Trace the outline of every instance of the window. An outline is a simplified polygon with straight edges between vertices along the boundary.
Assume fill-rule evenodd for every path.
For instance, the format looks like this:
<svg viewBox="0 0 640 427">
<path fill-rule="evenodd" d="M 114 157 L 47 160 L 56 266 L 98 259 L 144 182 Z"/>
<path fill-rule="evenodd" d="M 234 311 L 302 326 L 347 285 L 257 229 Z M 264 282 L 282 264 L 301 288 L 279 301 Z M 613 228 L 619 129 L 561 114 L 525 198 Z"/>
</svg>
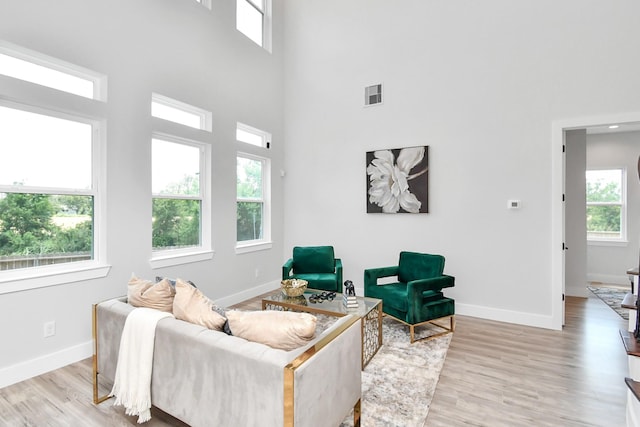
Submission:
<svg viewBox="0 0 640 427">
<path fill-rule="evenodd" d="M 153 122 L 154 132 L 151 140 L 152 148 L 152 257 L 150 261 L 152 268 L 159 268 L 211 259 L 213 255 L 211 248 L 211 222 L 210 191 L 206 190 L 210 179 L 210 145 L 199 138 L 205 134 L 195 134 L 190 128 L 212 132 L 212 113 L 189 104 L 154 93 L 151 98 L 151 112 L 153 117 L 179 124 L 180 126 L 168 126 L 158 121 Z M 191 139 L 195 135 L 198 140 Z"/>
<path fill-rule="evenodd" d="M 96 145 L 97 123 L 76 117 L 58 114 L 52 111 L 39 110 L 8 104 L 0 106 L 0 145 L 2 152 L 0 159 L 0 270 L 11 270 L 90 260 L 94 259 L 95 253 L 94 223 L 96 219 L 97 190 L 95 183 Z"/>
<path fill-rule="evenodd" d="M 271 134 L 252 127 L 238 122 L 237 125 L 236 135 L 236 139 L 241 142 L 247 143 L 256 146 L 266 148 L 270 148 Z"/>
<path fill-rule="evenodd" d="M 0 42 L 0 74 L 88 98 L 100 100 L 106 100 L 106 79 L 97 73 L 29 50 L 12 45 L 6 42 Z"/>
<path fill-rule="evenodd" d="M 0 40 L 0 183 L 0 294 L 105 277 L 110 267 L 105 263 L 106 244 L 104 219 L 105 215 L 105 124 L 106 76 Z M 90 98 L 79 102 L 77 96 Z M 46 98 L 46 107 L 40 100 Z"/>
<path fill-rule="evenodd" d="M 199 108 L 167 97 L 155 93 L 152 94 L 151 111 L 152 116 L 158 118 L 166 120 L 186 126 L 210 132 L 212 131 L 212 116 L 211 112 Z"/>
<path fill-rule="evenodd" d="M 194 142 L 180 141 L 175 138 L 153 138 L 152 143 L 152 245 L 154 251 L 190 248 L 202 246 L 202 221 L 204 185 L 202 177 L 203 173 L 204 150 L 203 145 Z"/>
<path fill-rule="evenodd" d="M 270 32 L 271 34 L 269 13 L 270 5 L 270 0 L 236 0 L 236 25 L 237 29 L 250 39 L 260 46 L 270 51 Z"/>
<path fill-rule="evenodd" d="M 614 241 L 626 241 L 626 171 L 622 169 L 608 169 L 606 170 L 586 170 L 587 230 L 587 240 Z"/>
<path fill-rule="evenodd" d="M 238 153 L 237 161 L 237 247 L 256 245 L 264 243 L 270 243 L 269 171 L 270 164 L 268 159 L 244 153 Z"/>
</svg>

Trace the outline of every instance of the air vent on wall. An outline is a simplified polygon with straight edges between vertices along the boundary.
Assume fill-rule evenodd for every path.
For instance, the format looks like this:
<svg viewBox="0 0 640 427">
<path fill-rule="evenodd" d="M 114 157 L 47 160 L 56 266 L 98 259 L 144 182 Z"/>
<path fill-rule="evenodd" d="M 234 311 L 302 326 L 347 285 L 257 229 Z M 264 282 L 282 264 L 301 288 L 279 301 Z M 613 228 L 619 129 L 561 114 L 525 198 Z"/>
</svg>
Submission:
<svg viewBox="0 0 640 427">
<path fill-rule="evenodd" d="M 382 103 L 382 84 L 378 84 L 366 87 L 365 88 L 365 106 L 370 106 L 380 104 Z"/>
</svg>

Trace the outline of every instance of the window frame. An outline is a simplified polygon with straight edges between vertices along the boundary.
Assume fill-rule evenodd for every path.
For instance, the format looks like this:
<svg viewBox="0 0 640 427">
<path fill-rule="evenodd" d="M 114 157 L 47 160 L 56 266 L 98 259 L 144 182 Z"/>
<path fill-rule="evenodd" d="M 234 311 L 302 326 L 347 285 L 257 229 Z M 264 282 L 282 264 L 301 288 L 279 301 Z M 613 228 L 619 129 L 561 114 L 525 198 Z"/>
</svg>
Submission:
<svg viewBox="0 0 640 427">
<path fill-rule="evenodd" d="M 627 171 L 625 167 L 600 167 L 596 168 L 588 168 L 585 172 L 596 171 L 620 171 L 620 202 L 592 202 L 586 201 L 586 210 L 590 206 L 620 206 L 620 237 L 612 238 L 601 238 L 591 236 L 590 237 L 588 227 L 586 231 L 587 237 L 587 241 L 589 245 L 598 245 L 607 246 L 624 244 L 628 243 L 627 230 Z M 587 183 L 585 174 L 585 188 Z"/>
<path fill-rule="evenodd" d="M 0 40 L 0 53 L 26 62 L 71 76 L 80 79 L 91 82 L 93 86 L 93 92 L 91 97 L 88 97 L 34 81 L 6 75 L 1 73 L 1 75 L 27 82 L 31 84 L 56 90 L 64 93 L 104 102 L 107 102 L 107 79 L 105 75 L 83 67 L 16 45 L 8 42 L 4 40 Z"/>
<path fill-rule="evenodd" d="M 271 230 L 271 159 L 267 157 L 254 154 L 243 151 L 238 151 L 236 155 L 236 171 L 238 158 L 243 158 L 262 162 L 262 196 L 261 201 L 263 206 L 262 223 L 262 238 L 258 239 L 242 241 L 237 241 L 237 211 L 238 203 L 243 202 L 256 202 L 256 198 L 239 198 L 237 192 L 237 171 L 236 174 L 236 246 L 235 250 L 237 254 L 269 249 L 272 247 Z"/>
<path fill-rule="evenodd" d="M 155 250 L 151 244 L 151 253 L 150 264 L 153 269 L 212 259 L 213 255 L 211 232 L 211 191 L 210 187 L 211 177 L 211 147 L 208 143 L 160 132 L 152 132 L 150 140 L 151 147 L 150 155 L 153 149 L 152 145 L 154 139 L 195 147 L 199 149 L 200 155 L 200 163 L 199 182 L 201 207 L 200 218 L 200 244 L 196 246 L 177 249 L 167 249 Z M 190 199 L 197 199 L 190 197 L 165 197 L 161 198 Z M 150 204 L 157 195 L 150 191 Z M 151 171 L 153 169 L 152 156 L 150 156 Z"/>
<path fill-rule="evenodd" d="M 269 149 L 271 144 L 272 135 L 270 133 L 256 128 L 240 122 L 236 122 L 236 139 L 237 141 L 251 146 Z M 238 131 L 242 131 L 253 135 L 259 138 L 261 142 L 260 144 L 254 144 L 250 142 L 238 138 Z"/>
<path fill-rule="evenodd" d="M 7 193 L 15 193 L 85 195 L 93 196 L 93 255 L 91 260 L 9 270 L 0 271 L 0 294 L 8 293 L 81 281 L 104 277 L 108 274 L 110 267 L 106 262 L 106 204 L 104 200 L 106 192 L 106 142 L 106 119 L 89 118 L 77 112 L 64 112 L 48 107 L 36 106 L 0 99 L 0 105 L 10 108 L 90 125 L 92 129 L 91 136 L 91 166 L 92 170 L 91 189 L 84 191 L 65 189 L 55 187 L 0 185 L 0 192 Z"/>
<path fill-rule="evenodd" d="M 183 126 L 195 129 L 203 130 L 208 132 L 212 132 L 212 113 L 204 109 L 192 105 L 154 92 L 151 99 L 151 116 L 156 118 L 174 123 Z M 198 127 L 191 126 L 177 121 L 158 116 L 153 114 L 153 105 L 154 103 L 177 110 L 184 113 L 190 114 L 197 117 L 199 119 L 199 123 Z"/>
<path fill-rule="evenodd" d="M 236 29 L 247 38 L 270 53 L 272 52 L 272 0 L 264 0 L 264 5 L 262 9 L 255 4 L 252 0 L 236 0 Z M 238 2 L 242 2 L 241 1 L 246 3 L 257 11 L 262 15 L 262 44 L 258 43 L 241 30 L 238 26 Z"/>
</svg>

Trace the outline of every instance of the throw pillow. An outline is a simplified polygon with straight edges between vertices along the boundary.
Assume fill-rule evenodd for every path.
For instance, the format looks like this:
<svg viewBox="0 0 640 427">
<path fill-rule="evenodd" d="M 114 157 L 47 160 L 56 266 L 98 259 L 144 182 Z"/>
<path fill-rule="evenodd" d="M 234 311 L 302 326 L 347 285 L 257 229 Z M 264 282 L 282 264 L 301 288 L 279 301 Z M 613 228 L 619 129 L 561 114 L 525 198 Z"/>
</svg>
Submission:
<svg viewBox="0 0 640 427">
<path fill-rule="evenodd" d="M 128 301 L 132 306 L 139 307 L 147 307 L 171 313 L 172 311 L 175 290 L 166 279 L 156 283 L 148 280 L 137 278 L 134 274 L 128 282 Z"/>
<path fill-rule="evenodd" d="M 263 311 L 247 311 L 231 310 L 226 312 L 230 330 L 234 336 L 238 336 L 247 340 L 257 342 L 279 349 L 289 351 L 304 345 L 314 338 L 317 320 L 315 316 L 308 313 L 269 310 Z"/>
<path fill-rule="evenodd" d="M 166 278 L 168 280 L 172 286 L 175 286 L 176 282 L 176 279 Z M 161 280 L 165 279 L 165 277 L 161 276 L 156 276 L 156 282 L 160 282 Z M 186 281 L 186 282 L 194 287 L 198 287 L 191 281 Z"/>
<path fill-rule="evenodd" d="M 178 319 L 203 326 L 213 330 L 222 331 L 226 321 L 225 317 L 215 310 L 216 305 L 198 289 L 181 279 L 177 277 L 175 286 L 176 294 L 173 303 L 173 310 L 174 316 Z"/>
</svg>

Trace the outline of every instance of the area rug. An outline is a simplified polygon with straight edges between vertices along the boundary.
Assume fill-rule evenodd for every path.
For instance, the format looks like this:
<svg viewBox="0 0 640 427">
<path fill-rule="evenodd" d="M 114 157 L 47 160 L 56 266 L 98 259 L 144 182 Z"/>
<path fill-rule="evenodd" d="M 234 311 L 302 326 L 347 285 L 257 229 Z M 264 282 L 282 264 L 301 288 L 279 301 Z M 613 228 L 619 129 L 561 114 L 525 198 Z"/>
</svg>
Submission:
<svg viewBox="0 0 640 427">
<path fill-rule="evenodd" d="M 451 338 L 451 333 L 433 339 L 410 344 L 408 327 L 388 317 L 383 317 L 383 345 L 362 372 L 361 427 L 420 427 L 424 426 L 429 409 L 444 362 Z M 416 329 L 416 337 L 432 335 L 441 331 L 441 329 L 424 326 Z M 342 422 L 341 427 L 353 427 L 353 412 Z"/>
<path fill-rule="evenodd" d="M 621 303 L 628 291 L 623 289 L 612 287 L 594 287 L 588 286 L 587 288 L 594 294 L 604 302 L 624 319 L 628 321 L 629 315 L 629 310 L 621 307 Z"/>
</svg>

